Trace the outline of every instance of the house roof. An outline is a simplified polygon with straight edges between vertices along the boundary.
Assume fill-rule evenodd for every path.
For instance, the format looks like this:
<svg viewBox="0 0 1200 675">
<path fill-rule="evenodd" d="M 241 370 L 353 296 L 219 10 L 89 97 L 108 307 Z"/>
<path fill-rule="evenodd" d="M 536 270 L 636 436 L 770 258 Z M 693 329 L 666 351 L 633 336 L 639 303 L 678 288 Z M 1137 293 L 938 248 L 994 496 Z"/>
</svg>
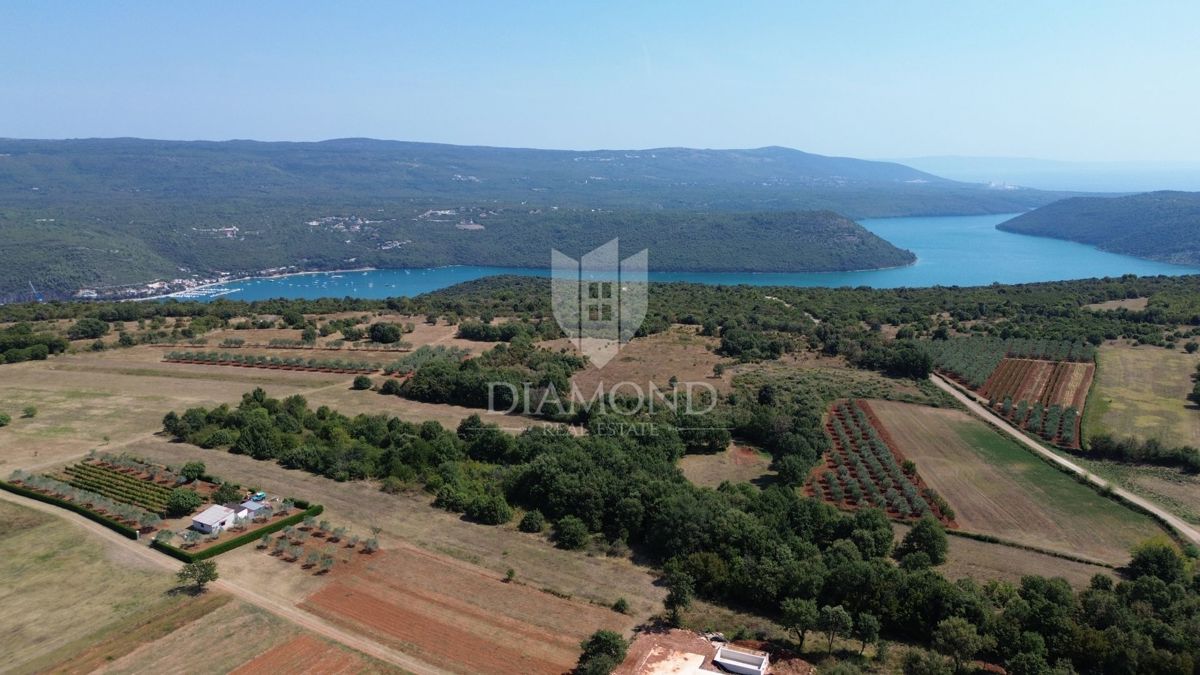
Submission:
<svg viewBox="0 0 1200 675">
<path fill-rule="evenodd" d="M 268 505 L 263 502 L 257 502 L 252 500 L 248 500 L 243 503 L 240 506 L 250 511 L 257 511 L 263 509 L 269 508 Z"/>
<path fill-rule="evenodd" d="M 216 525 L 234 514 L 234 511 L 224 506 L 216 505 L 212 505 L 191 519 L 195 522 L 210 526 Z"/>
</svg>

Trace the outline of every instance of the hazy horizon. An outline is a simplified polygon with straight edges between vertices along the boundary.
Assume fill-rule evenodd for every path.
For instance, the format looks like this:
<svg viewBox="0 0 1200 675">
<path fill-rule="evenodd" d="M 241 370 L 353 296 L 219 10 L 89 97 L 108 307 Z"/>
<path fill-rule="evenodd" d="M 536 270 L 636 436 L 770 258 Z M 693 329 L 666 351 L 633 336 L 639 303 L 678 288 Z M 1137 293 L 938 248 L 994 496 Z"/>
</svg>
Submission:
<svg viewBox="0 0 1200 675">
<path fill-rule="evenodd" d="M 192 5 L 104 5 L 52 2 L 0 7 L 0 21 L 14 29 L 0 47 L 0 58 L 10 65 L 0 89 L 9 105 L 0 111 L 0 135 L 15 138 L 131 137 L 206 140 L 240 139 L 305 141 L 349 137 L 544 149 L 749 148 L 778 145 L 820 154 L 855 157 L 998 156 L 1080 161 L 1200 161 L 1200 135 L 1192 121 L 1200 93 L 1178 81 L 1200 63 L 1200 47 L 1191 35 L 1200 7 L 1168 3 L 1078 8 L 1027 3 L 999 6 L 934 2 L 899 6 L 879 1 L 818 7 L 765 3 L 728 7 L 714 3 L 585 5 L 468 3 L 459 5 L 363 3 L 354 10 L 284 3 Z"/>
</svg>

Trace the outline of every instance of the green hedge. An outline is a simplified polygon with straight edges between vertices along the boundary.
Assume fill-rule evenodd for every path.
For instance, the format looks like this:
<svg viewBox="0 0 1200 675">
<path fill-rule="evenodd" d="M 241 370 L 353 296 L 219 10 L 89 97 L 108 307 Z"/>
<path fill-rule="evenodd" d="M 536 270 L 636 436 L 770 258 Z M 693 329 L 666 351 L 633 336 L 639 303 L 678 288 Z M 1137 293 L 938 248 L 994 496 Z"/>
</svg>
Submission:
<svg viewBox="0 0 1200 675">
<path fill-rule="evenodd" d="M 244 534 L 193 554 L 172 545 L 155 540 L 151 542 L 151 547 L 173 557 L 188 563 L 210 558 L 259 539 L 265 534 L 270 534 L 278 531 L 288 526 L 302 522 L 307 517 L 315 517 L 323 512 L 323 506 L 319 504 L 311 507 L 304 511 L 279 520 L 266 526 Z"/>
<path fill-rule="evenodd" d="M 33 499 L 69 510 L 96 522 L 130 539 L 139 540 L 139 532 L 135 529 L 100 514 L 96 513 L 81 505 L 6 482 L 0 480 L 0 488 Z"/>
</svg>

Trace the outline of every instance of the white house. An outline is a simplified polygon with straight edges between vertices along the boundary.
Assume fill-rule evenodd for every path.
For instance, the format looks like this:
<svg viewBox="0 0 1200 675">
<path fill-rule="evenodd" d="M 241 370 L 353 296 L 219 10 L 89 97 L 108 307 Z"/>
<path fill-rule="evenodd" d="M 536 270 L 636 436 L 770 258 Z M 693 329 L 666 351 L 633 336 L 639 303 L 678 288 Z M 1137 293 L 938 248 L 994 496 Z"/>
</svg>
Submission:
<svg viewBox="0 0 1200 675">
<path fill-rule="evenodd" d="M 225 506 L 212 505 L 192 518 L 192 528 L 206 534 L 220 531 L 231 526 L 237 516 L 235 511 Z"/>
</svg>

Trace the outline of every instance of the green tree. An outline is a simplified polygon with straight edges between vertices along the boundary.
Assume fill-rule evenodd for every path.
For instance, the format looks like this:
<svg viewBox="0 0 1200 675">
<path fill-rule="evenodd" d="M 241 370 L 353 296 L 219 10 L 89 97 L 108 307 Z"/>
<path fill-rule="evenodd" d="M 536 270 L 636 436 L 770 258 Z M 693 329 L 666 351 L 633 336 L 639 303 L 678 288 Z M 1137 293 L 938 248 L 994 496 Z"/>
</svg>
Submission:
<svg viewBox="0 0 1200 675">
<path fill-rule="evenodd" d="M 190 514 L 203 503 L 203 499 L 195 491 L 185 488 L 176 488 L 168 495 L 166 510 L 168 515 L 172 517 L 182 517 Z"/>
<path fill-rule="evenodd" d="M 960 672 L 963 664 L 970 661 L 984 646 L 984 641 L 979 634 L 975 626 L 961 617 L 953 617 L 939 622 L 933 632 L 932 639 L 933 646 L 936 651 L 951 658 L 955 672 Z"/>
<path fill-rule="evenodd" d="M 798 639 L 798 651 L 803 652 L 808 631 L 817 628 L 820 615 L 819 610 L 815 601 L 797 598 L 784 599 L 781 605 L 781 620 L 784 626 L 795 632 Z"/>
<path fill-rule="evenodd" d="M 827 635 L 827 653 L 832 654 L 834 640 L 839 636 L 849 634 L 853 627 L 853 619 L 847 610 L 842 605 L 832 606 L 827 605 L 821 608 L 819 619 L 819 628 Z"/>
<path fill-rule="evenodd" d="M 875 615 L 863 613 L 859 615 L 854 622 L 854 636 L 861 642 L 860 655 L 864 652 L 867 645 L 876 643 L 879 639 L 881 628 L 881 622 Z"/>
<path fill-rule="evenodd" d="M 1169 584 L 1184 581 L 1185 567 L 1184 561 L 1171 544 L 1165 541 L 1149 541 L 1138 546 L 1133 550 L 1132 559 L 1128 566 L 1130 576 L 1136 579 L 1145 576 L 1155 577 Z"/>
<path fill-rule="evenodd" d="M 945 562 L 948 545 L 945 532 L 940 523 L 931 516 L 927 515 L 918 521 L 906 535 L 896 548 L 895 555 L 897 560 L 903 561 L 907 555 L 920 552 L 927 555 L 931 564 L 936 566 Z"/>
<path fill-rule="evenodd" d="M 369 390 L 373 385 L 371 378 L 365 375 L 359 375 L 354 378 L 352 386 L 353 390 Z"/>
<path fill-rule="evenodd" d="M 679 627 L 682 622 L 682 612 L 690 606 L 695 594 L 695 581 L 689 574 L 677 571 L 667 574 L 666 583 L 669 592 L 663 602 L 670 621 L 674 626 Z"/>
<path fill-rule="evenodd" d="M 279 432 L 265 409 L 258 408 L 250 411 L 243 416 L 243 424 L 235 449 L 256 459 L 268 459 L 276 457 L 281 447 Z"/>
<path fill-rule="evenodd" d="M 209 560 L 203 560 L 186 564 L 177 574 L 177 578 L 180 583 L 192 583 L 196 593 L 203 592 L 206 584 L 218 580 L 217 562 Z"/>
</svg>

